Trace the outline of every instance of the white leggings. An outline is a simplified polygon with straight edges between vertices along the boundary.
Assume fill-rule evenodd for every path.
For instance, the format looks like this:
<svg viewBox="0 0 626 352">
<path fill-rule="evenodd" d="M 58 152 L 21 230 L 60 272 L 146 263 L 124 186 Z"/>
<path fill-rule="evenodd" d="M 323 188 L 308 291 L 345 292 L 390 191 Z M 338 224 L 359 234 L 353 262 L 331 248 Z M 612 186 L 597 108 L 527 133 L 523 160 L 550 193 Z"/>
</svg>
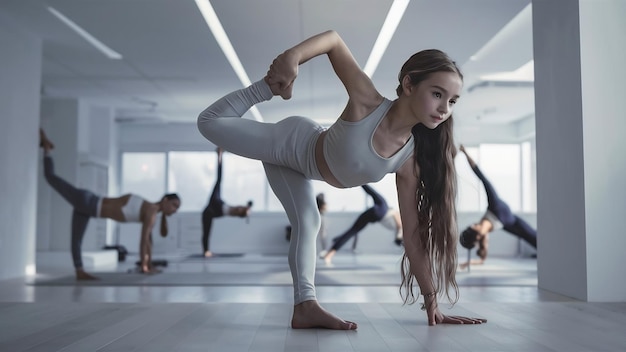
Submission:
<svg viewBox="0 0 626 352">
<path fill-rule="evenodd" d="M 321 223 L 321 219 L 317 206 L 311 180 L 323 180 L 316 165 L 314 156 L 315 142 L 324 128 L 307 118 L 294 116 L 275 123 L 266 123 L 240 118 L 248 109 L 257 103 L 271 99 L 273 95 L 268 85 L 262 80 L 246 88 L 230 93 L 217 101 L 202 112 L 198 119 L 198 128 L 202 135 L 216 145 L 228 151 L 241 156 L 262 161 L 269 184 L 277 197 L 281 202 L 290 222 L 292 229 L 288 259 L 294 286 L 294 303 L 298 304 L 304 301 L 316 299 L 314 282 L 316 259 L 316 239 Z"/>
</svg>

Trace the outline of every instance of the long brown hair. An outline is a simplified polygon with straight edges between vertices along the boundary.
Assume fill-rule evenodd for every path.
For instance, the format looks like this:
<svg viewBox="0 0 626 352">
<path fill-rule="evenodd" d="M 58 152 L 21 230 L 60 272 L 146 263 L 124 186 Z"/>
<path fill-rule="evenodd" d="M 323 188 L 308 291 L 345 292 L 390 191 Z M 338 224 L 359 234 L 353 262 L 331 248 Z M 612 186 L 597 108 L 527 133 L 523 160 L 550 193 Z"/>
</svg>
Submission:
<svg viewBox="0 0 626 352">
<path fill-rule="evenodd" d="M 456 219 L 456 175 L 454 163 L 456 149 L 453 139 L 453 115 L 434 129 L 430 129 L 421 124 L 413 126 L 415 167 L 420 173 L 415 175 L 419 180 L 416 194 L 418 225 L 417 234 L 407 234 L 419 236 L 422 244 L 429 256 L 431 273 L 433 278 L 432 284 L 438 294 L 443 291 L 452 305 L 458 301 L 459 292 L 456 280 L 458 229 Z M 412 85 L 417 85 L 436 72 L 455 72 L 463 79 L 460 69 L 443 51 L 430 49 L 413 54 L 403 65 L 398 77 L 400 84 L 396 91 L 399 97 L 402 93 L 402 81 L 407 75 Z M 409 259 L 405 252 L 402 261 L 401 269 L 402 281 L 400 291 L 405 303 L 411 304 L 416 302 L 420 295 L 414 293 L 415 276 L 410 272 Z M 450 287 L 454 292 L 454 300 L 450 294 Z"/>
<path fill-rule="evenodd" d="M 168 230 L 167 217 L 163 211 L 160 226 L 160 235 L 165 238 L 168 234 Z M 170 193 L 172 194 L 167 194 L 163 196 L 162 200 L 180 200 L 179 196 L 174 193 Z"/>
</svg>

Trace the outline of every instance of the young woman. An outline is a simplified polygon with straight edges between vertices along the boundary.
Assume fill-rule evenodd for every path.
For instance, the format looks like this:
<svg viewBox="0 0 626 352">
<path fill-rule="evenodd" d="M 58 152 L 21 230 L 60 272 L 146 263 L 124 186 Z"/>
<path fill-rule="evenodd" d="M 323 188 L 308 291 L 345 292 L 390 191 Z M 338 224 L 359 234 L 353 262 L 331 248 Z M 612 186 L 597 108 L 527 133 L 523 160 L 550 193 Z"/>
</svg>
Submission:
<svg viewBox="0 0 626 352">
<path fill-rule="evenodd" d="M 374 205 L 359 215 L 359 216 L 352 226 L 342 234 L 333 239 L 334 243 L 330 250 L 326 253 L 322 257 L 327 265 L 332 264 L 332 259 L 336 253 L 350 238 L 354 237 L 353 250 L 355 249 L 357 240 L 358 233 L 364 229 L 368 224 L 380 222 L 385 226 L 394 230 L 396 244 L 401 244 L 402 238 L 402 232 L 401 219 L 398 212 L 394 209 L 390 209 L 384 198 L 372 188 L 368 185 L 361 185 L 366 193 L 372 197 Z"/>
<path fill-rule="evenodd" d="M 151 203 L 134 194 L 128 194 L 115 198 L 101 197 L 87 190 L 76 188 L 55 174 L 53 160 L 49 153 L 55 147 L 40 128 L 40 145 L 44 151 L 43 165 L 45 179 L 54 190 L 73 206 L 71 230 L 71 251 L 77 280 L 92 280 L 98 278 L 85 272 L 82 265 L 81 250 L 82 240 L 91 217 L 107 218 L 120 222 L 138 222 L 142 223 L 140 246 L 140 264 L 142 273 L 153 273 L 159 271 L 151 266 L 151 251 L 152 245 L 151 236 L 152 230 L 156 222 L 158 213 L 162 212 L 161 227 L 161 235 L 165 237 L 168 231 L 166 216 L 176 213 L 181 203 L 179 197 L 175 194 L 167 194 L 159 202 Z"/>
<path fill-rule="evenodd" d="M 222 161 L 223 149 L 219 147 L 216 149 L 218 160 L 217 175 L 217 179 L 210 197 L 209 201 L 202 214 L 202 224 L 203 232 L 202 243 L 205 257 L 212 257 L 213 253 L 209 249 L 209 240 L 213 219 L 225 216 L 235 216 L 244 218 L 249 216 L 250 210 L 252 204 L 251 200 L 246 206 L 229 206 L 222 200 L 221 195 L 222 165 Z"/>
<path fill-rule="evenodd" d="M 469 226 L 463 231 L 460 237 L 460 243 L 464 248 L 471 249 L 478 243 L 477 254 L 479 258 L 460 264 L 460 268 L 463 269 L 470 265 L 482 265 L 486 259 L 488 251 L 489 239 L 489 234 L 495 230 L 502 229 L 511 234 L 522 239 L 537 249 L 537 232 L 530 225 L 516 215 L 511 212 L 510 208 L 498 195 L 495 189 L 489 181 L 483 174 L 476 163 L 467 153 L 463 145 L 458 149 L 465 155 L 467 160 L 477 177 L 481 180 L 486 192 L 488 204 L 487 209 L 480 221 Z"/>
<path fill-rule="evenodd" d="M 315 244 L 320 222 L 311 180 L 322 180 L 338 188 L 353 187 L 380 180 L 388 173 L 395 173 L 403 226 L 405 249 L 402 286 L 406 289 L 404 301 L 413 304 L 419 297 L 413 291 L 416 280 L 424 297 L 429 325 L 442 323 L 475 324 L 485 320 L 443 315 L 439 309 L 436 298 L 439 293 L 445 293 L 452 302 L 449 287 L 453 289 L 458 300 L 458 287 L 454 278 L 457 266 L 456 245 L 458 238 L 456 226 L 454 156 L 456 152 L 452 138 L 452 108 L 459 96 L 462 85 L 462 77 L 458 68 L 442 51 L 426 50 L 413 55 L 401 68 L 396 100 L 386 99 L 377 91 L 369 77 L 362 71 L 344 42 L 335 31 L 328 31 L 312 37 L 280 54 L 273 62 L 265 78 L 248 87 L 228 94 L 204 110 L 198 118 L 198 128 L 205 138 L 233 153 L 262 161 L 270 184 L 286 211 L 293 230 L 288 256 L 294 284 L 294 308 L 291 324 L 293 328 L 357 329 L 357 324 L 342 319 L 326 311 L 317 302 L 314 283 L 316 256 Z M 299 65 L 317 56 L 326 54 L 349 96 L 348 103 L 336 123 L 326 130 L 312 120 L 302 117 L 289 117 L 277 123 L 264 123 L 240 118 L 250 107 L 278 95 L 285 99 L 290 99 Z"/>
</svg>

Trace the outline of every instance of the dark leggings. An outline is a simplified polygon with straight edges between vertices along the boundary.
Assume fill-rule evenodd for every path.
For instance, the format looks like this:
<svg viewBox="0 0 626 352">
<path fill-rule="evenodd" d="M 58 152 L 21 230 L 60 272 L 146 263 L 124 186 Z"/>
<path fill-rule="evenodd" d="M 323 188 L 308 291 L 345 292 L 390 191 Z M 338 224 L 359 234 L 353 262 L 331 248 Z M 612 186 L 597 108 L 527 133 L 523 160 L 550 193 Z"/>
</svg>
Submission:
<svg viewBox="0 0 626 352">
<path fill-rule="evenodd" d="M 386 214 L 388 210 L 388 205 L 381 195 L 376 192 L 368 185 L 363 185 L 362 187 L 372 198 L 374 202 L 374 206 L 368 209 L 360 215 L 352 226 L 345 232 L 341 235 L 335 238 L 335 242 L 331 249 L 336 251 L 340 249 L 351 237 L 355 236 L 369 224 L 379 222 Z"/>
<path fill-rule="evenodd" d="M 73 206 L 73 210 L 71 228 L 71 251 L 75 269 L 82 269 L 81 244 L 90 218 L 97 216 L 97 205 L 99 197 L 90 191 L 76 188 L 55 174 L 53 161 L 50 156 L 44 156 L 44 175 L 46 180 L 54 190 Z"/>
<path fill-rule="evenodd" d="M 527 223 L 522 219 L 517 216 L 514 216 L 515 220 L 512 224 L 508 224 L 504 226 L 504 230 L 522 239 L 528 243 L 535 248 L 537 248 L 537 232 Z"/>
<path fill-rule="evenodd" d="M 223 209 L 224 202 L 221 198 L 221 190 L 222 168 L 222 163 L 218 158 L 217 179 L 211 195 L 208 204 L 203 211 L 202 216 L 202 225 L 203 229 L 202 244 L 205 253 L 209 250 L 209 240 L 213 219 L 224 216 Z"/>
<path fill-rule="evenodd" d="M 504 230 L 524 240 L 531 245 L 536 248 L 537 244 L 536 238 L 538 233 L 527 223 L 522 219 L 512 213 L 509 206 L 502 200 L 498 196 L 494 188 L 488 180 L 477 166 L 471 168 L 477 176 L 482 182 L 486 191 L 488 203 L 488 210 L 490 211 L 502 222 Z"/>
</svg>

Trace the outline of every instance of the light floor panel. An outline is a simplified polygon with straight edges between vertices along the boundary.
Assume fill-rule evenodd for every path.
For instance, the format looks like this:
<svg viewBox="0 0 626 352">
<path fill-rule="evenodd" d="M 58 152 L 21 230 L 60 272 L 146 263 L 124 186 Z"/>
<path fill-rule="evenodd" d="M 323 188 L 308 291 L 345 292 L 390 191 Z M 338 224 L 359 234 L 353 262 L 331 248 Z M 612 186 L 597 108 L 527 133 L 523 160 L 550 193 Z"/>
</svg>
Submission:
<svg viewBox="0 0 626 352">
<path fill-rule="evenodd" d="M 292 306 L 286 303 L 64 303 L 20 303 L 1 307 L 2 329 L 0 336 L 0 350 L 5 351 L 293 351 L 576 351 L 626 351 L 626 340 L 623 335 L 626 318 L 623 305 L 581 303 L 577 302 L 534 302 L 530 303 L 472 303 L 460 304 L 454 308 L 455 313 L 489 318 L 487 325 L 427 327 L 424 315 L 414 307 L 403 306 L 397 303 L 327 303 L 326 307 L 337 314 L 359 324 L 358 331 L 293 330 L 288 327 Z"/>
<path fill-rule="evenodd" d="M 318 300 L 331 312 L 359 324 L 358 331 L 294 330 L 289 328 L 292 306 L 292 288 L 288 286 L 254 285 L 244 286 L 179 285 L 137 286 L 32 285 L 32 278 L 7 280 L 0 283 L 0 351 L 273 351 L 563 351 L 626 351 L 626 303 L 593 303 L 581 302 L 539 289 L 535 286 L 464 286 L 458 303 L 450 311 L 447 304 L 439 301 L 444 313 L 488 318 L 488 324 L 473 326 L 427 326 L 425 313 L 416 305 L 402 306 L 397 286 L 318 286 Z M 247 257 L 193 262 L 172 260 L 165 272 L 172 273 L 255 271 L 262 277 L 265 269 L 286 270 L 287 266 L 274 256 Z M 376 266 L 396 276 L 396 257 L 345 254 L 337 257 L 335 267 Z M 490 266 L 458 274 L 480 277 L 481 272 L 534 271 L 534 263 L 525 259 L 493 259 Z M 68 269 L 60 265 L 40 267 L 38 277 L 53 278 L 68 275 Z M 132 257 L 127 263 L 113 270 L 125 276 Z"/>
</svg>

